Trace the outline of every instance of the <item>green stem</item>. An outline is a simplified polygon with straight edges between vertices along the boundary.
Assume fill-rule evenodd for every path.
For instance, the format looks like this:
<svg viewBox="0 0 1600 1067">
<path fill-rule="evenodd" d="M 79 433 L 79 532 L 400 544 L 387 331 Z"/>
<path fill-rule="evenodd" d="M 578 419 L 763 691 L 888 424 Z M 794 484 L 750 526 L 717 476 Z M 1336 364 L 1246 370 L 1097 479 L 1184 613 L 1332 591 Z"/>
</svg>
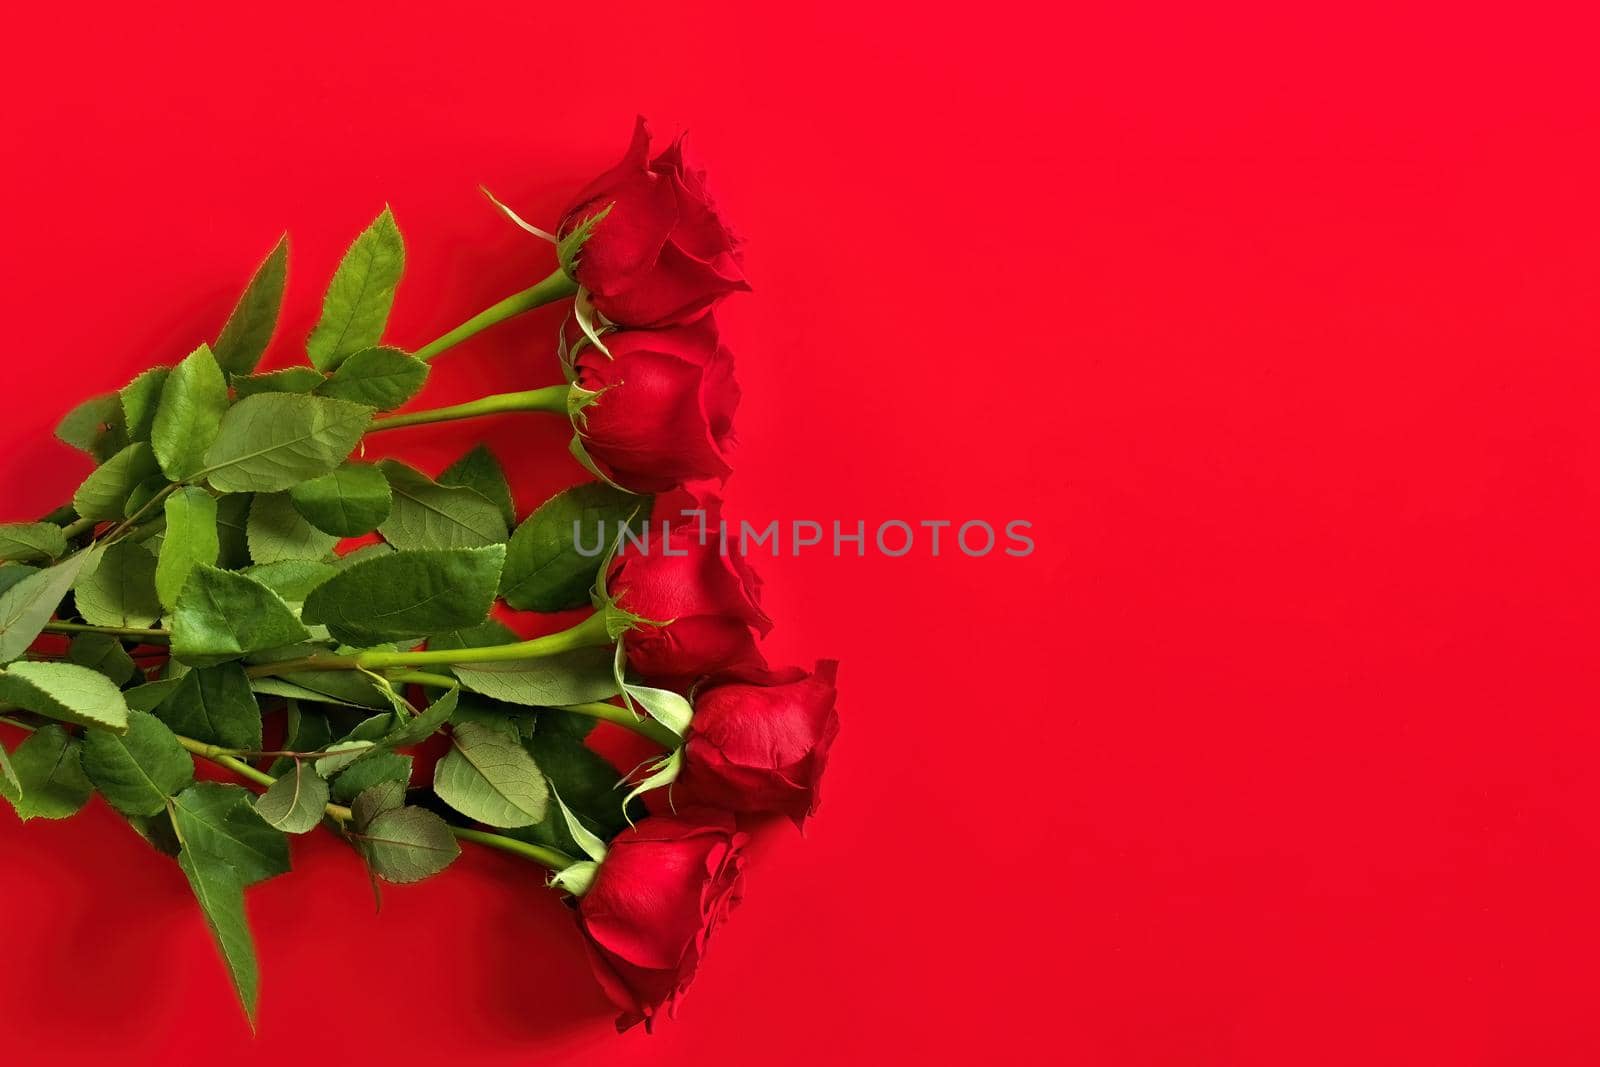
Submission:
<svg viewBox="0 0 1600 1067">
<path fill-rule="evenodd" d="M 472 337 L 491 326 L 529 310 L 573 296 L 577 291 L 577 284 L 559 267 L 555 272 L 533 286 L 499 302 L 413 353 L 416 358 L 426 361 Z"/>
<path fill-rule="evenodd" d="M 459 839 L 520 856 L 540 864 L 553 871 L 561 871 L 577 862 L 575 858 L 554 849 L 487 832 L 461 827 L 451 826 L 451 832 Z"/>
<path fill-rule="evenodd" d="M 670 749 L 679 748 L 684 740 L 659 722 L 648 717 L 637 716 L 624 707 L 602 702 L 591 702 L 564 706 L 549 706 L 543 710 L 553 710 L 587 717 L 612 723 Z M 413 671 L 388 673 L 389 682 L 401 684 L 414 684 L 426 687 L 446 689 L 454 688 L 460 683 L 450 676 Z"/>
<path fill-rule="evenodd" d="M 629 730 L 670 750 L 680 747 L 684 740 L 656 719 L 636 715 L 625 707 L 603 702 L 586 703 L 562 706 L 555 709 L 565 712 L 608 722 Z"/>
<path fill-rule="evenodd" d="M 548 656 L 585 648 L 609 646 L 612 641 L 604 614 L 598 611 L 567 630 L 524 641 L 502 645 L 470 648 L 401 652 L 373 651 L 359 653 L 355 657 L 357 669 L 380 670 L 384 669 L 505 662 Z"/>
<path fill-rule="evenodd" d="M 559 871 L 575 863 L 575 859 L 557 850 L 523 842 L 496 834 L 464 827 L 450 826 L 451 833 L 460 840 L 468 841 L 530 859 L 552 870 Z M 259 785 L 270 787 L 277 779 L 228 754 L 227 750 L 179 735 L 178 741 L 187 751 L 219 765 Z M 325 806 L 326 813 L 340 823 L 346 823 L 353 818 L 353 811 L 347 806 L 330 803 Z"/>
<path fill-rule="evenodd" d="M 576 862 L 574 858 L 557 850 L 466 827 L 450 826 L 451 833 L 460 840 L 468 841 L 530 859 L 554 871 L 560 871 Z M 180 735 L 175 735 L 179 745 L 189 752 L 225 768 L 242 777 L 264 787 L 271 787 L 277 781 L 272 776 L 229 754 L 229 750 Z M 354 816 L 349 807 L 330 803 L 326 807 L 327 815 L 342 823 L 347 822 Z M 32 733 L 38 727 L 0 714 L 0 722 Z"/>
<path fill-rule="evenodd" d="M 180 745 L 189 752 L 226 768 L 238 775 L 263 786 L 269 787 L 275 783 L 276 779 L 233 755 L 232 750 L 206 743 L 180 735 L 175 735 Z"/>
<path fill-rule="evenodd" d="M 99 524 L 100 520 L 88 518 L 68 518 L 76 514 L 68 507 L 60 509 L 42 521 L 52 522 L 62 526 L 62 532 L 67 540 L 71 541 L 87 533 L 91 533 Z M 150 523 L 144 523 L 129 527 L 126 533 L 132 534 Z M 165 521 L 158 518 L 150 521 Z"/>
<path fill-rule="evenodd" d="M 566 414 L 569 388 L 566 384 L 533 390 L 489 395 L 474 401 L 440 408 L 415 411 L 376 419 L 370 425 L 368 433 L 407 427 L 453 421 L 508 412 L 539 411 Z"/>
<path fill-rule="evenodd" d="M 387 678 L 391 683 L 412 684 L 430 688 L 449 689 L 456 688 L 460 683 L 454 678 L 447 675 L 428 673 L 417 671 L 399 671 L 387 673 Z"/>
<path fill-rule="evenodd" d="M 569 629 L 534 639 L 509 644 L 472 648 L 395 652 L 377 650 L 345 655 L 320 654 L 302 658 L 258 665 L 246 670 L 251 677 L 274 676 L 309 671 L 336 670 L 384 670 L 417 667 L 506 662 L 548 656 L 584 648 L 606 646 L 612 642 L 603 613 L 598 612 Z"/>
<path fill-rule="evenodd" d="M 185 487 L 184 483 L 173 483 L 167 485 L 157 492 L 131 515 L 108 532 L 103 539 L 108 544 L 118 540 L 126 534 L 138 528 L 145 515 L 158 506 L 163 504 L 168 497 L 178 490 Z"/>
<path fill-rule="evenodd" d="M 136 639 L 143 643 L 165 643 L 170 640 L 171 632 L 167 630 L 130 627 L 101 626 L 53 621 L 45 624 L 44 631 L 65 634 L 100 634 L 123 638 Z"/>
</svg>

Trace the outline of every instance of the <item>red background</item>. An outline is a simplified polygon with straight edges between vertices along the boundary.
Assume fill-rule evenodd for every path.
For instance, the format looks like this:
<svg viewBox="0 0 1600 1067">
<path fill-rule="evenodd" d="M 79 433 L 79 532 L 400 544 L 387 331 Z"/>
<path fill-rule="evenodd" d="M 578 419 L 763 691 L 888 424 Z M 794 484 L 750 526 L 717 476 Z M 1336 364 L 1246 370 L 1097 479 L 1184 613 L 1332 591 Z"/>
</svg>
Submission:
<svg viewBox="0 0 1600 1067">
<path fill-rule="evenodd" d="M 304 339 L 341 248 L 388 200 L 411 254 L 390 337 L 412 345 L 550 269 L 549 249 L 505 225 L 474 192 L 479 181 L 547 225 L 568 192 L 619 156 L 636 110 L 666 133 L 686 126 L 726 210 L 747 237 L 754 292 L 726 307 L 746 392 L 731 508 L 750 519 L 1032 519 L 1034 556 L 767 559 L 774 659 L 842 658 L 845 726 L 815 829 L 764 838 L 744 909 L 718 939 L 678 1024 L 616 1037 L 565 912 L 528 865 L 474 851 L 436 882 L 392 890 L 375 917 L 358 863 L 326 836 L 298 843 L 295 874 L 252 892 L 264 983 L 260 1036 L 251 1042 L 182 877 L 100 808 L 67 824 L 0 822 L 0 1054 L 11 1063 L 282 1063 L 293 1045 L 327 1062 L 620 1063 L 1594 1064 L 1600 1057 L 1592 962 L 1600 952 L 1594 655 L 1599 157 L 1593 25 L 1541 5 L 1338 5 L 1318 14 L 1231 5 L 767 5 L 443 5 L 426 14 L 367 4 L 204 6 L 179 17 L 46 6 L 8 13 L 0 84 L 4 515 L 29 519 L 61 500 L 87 467 L 48 435 L 68 405 L 213 336 L 240 286 L 283 228 L 292 230 L 291 304 L 275 361 Z M 552 312 L 510 325 L 441 361 L 426 402 L 556 381 Z M 534 416 L 489 431 L 517 469 L 522 508 L 577 476 L 553 421 Z M 460 427 L 385 443 L 435 471 L 478 431 Z"/>
</svg>

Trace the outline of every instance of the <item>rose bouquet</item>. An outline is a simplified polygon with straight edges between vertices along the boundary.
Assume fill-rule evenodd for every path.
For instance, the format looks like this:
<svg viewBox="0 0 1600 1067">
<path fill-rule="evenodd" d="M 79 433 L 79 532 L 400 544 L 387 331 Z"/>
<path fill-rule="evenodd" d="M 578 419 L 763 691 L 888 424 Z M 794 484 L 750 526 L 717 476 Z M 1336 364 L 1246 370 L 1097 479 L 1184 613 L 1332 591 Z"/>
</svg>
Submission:
<svg viewBox="0 0 1600 1067">
<path fill-rule="evenodd" d="M 505 214 L 556 247 L 552 274 L 411 353 L 383 342 L 404 259 L 403 239 L 387 209 L 349 248 L 330 283 L 302 365 L 260 372 L 285 291 L 287 240 L 268 255 L 214 341 L 70 412 L 57 433 L 98 463 L 65 507 L 39 521 L 0 524 L 0 790 L 22 819 L 71 817 L 98 794 L 186 876 L 252 1022 L 259 984 L 243 891 L 290 869 L 289 837 L 325 828 L 347 841 L 378 883 L 411 883 L 444 871 L 466 845 L 508 851 L 548 868 L 550 887 L 570 897 L 596 976 L 626 1027 L 675 1009 L 716 927 L 742 896 L 743 815 L 811 816 L 838 724 L 832 662 L 809 671 L 766 664 L 756 639 L 769 628 L 753 572 L 707 529 L 719 512 L 738 390 L 712 311 L 723 296 L 746 287 L 735 242 L 678 142 L 652 159 L 642 121 L 622 162 L 581 191 L 551 233 Z M 592 477 L 519 517 L 501 463 L 481 445 L 434 478 L 401 462 L 352 459 L 368 434 L 516 411 L 549 412 L 572 421 L 571 455 Z M 397 412 L 421 390 L 438 355 L 515 314 L 563 300 L 572 304 L 555 346 L 567 381 L 442 408 Z M 600 720 L 636 733 L 661 753 L 625 776 L 585 741 Z M 425 783 L 413 783 L 413 750 L 439 734 L 444 751 Z M 592 614 L 554 633 L 536 617 L 588 606 Z M 521 640 L 506 618 L 546 633 Z"/>
</svg>

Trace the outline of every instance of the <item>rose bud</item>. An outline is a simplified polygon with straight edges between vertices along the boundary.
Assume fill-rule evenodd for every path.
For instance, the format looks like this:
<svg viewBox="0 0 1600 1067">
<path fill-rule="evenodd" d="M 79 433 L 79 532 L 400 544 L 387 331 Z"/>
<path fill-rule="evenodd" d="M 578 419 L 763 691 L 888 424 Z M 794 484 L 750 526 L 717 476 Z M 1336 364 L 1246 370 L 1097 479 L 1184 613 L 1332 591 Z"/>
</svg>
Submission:
<svg viewBox="0 0 1600 1067">
<path fill-rule="evenodd" d="M 671 1018 L 697 969 L 711 933 L 741 899 L 744 834 L 738 833 L 731 815 L 710 810 L 649 817 L 615 837 L 578 904 L 578 919 L 593 970 L 604 991 L 621 1010 L 616 1023 L 621 1031 L 644 1020 L 649 1028 L 663 1007 Z"/>
<path fill-rule="evenodd" d="M 589 184 L 564 213 L 557 232 L 565 247 L 577 243 L 575 253 L 562 255 L 570 276 L 589 293 L 594 306 L 610 322 L 635 327 L 663 326 L 691 322 L 729 292 L 747 289 L 734 240 L 706 192 L 703 171 L 687 168 L 683 160 L 681 137 L 652 161 L 648 159 L 650 134 L 640 117 L 629 150 L 618 165 Z"/>
<path fill-rule="evenodd" d="M 732 442 L 732 418 L 740 396 L 729 351 L 721 344 L 714 318 L 707 316 L 693 325 L 654 330 L 628 330 L 608 335 L 609 357 L 594 346 L 585 347 L 575 360 L 576 388 L 592 394 L 572 417 L 584 450 L 610 480 L 634 492 L 659 493 L 680 486 L 723 481 L 731 472 L 726 456 Z"/>
<path fill-rule="evenodd" d="M 683 768 L 676 782 L 688 799 L 731 812 L 784 814 L 801 827 L 820 803 L 819 784 L 839 728 L 835 682 L 837 662 L 823 660 L 812 674 L 796 668 L 778 671 L 754 669 L 725 673 L 695 689 L 693 723 L 683 750 Z"/>
<path fill-rule="evenodd" d="M 752 632 L 769 633 L 772 623 L 759 606 L 760 579 L 737 552 L 721 553 L 717 531 L 720 520 L 713 501 L 703 539 L 699 523 L 673 524 L 664 544 L 659 523 L 653 525 L 647 551 L 626 540 L 607 577 L 606 587 L 618 607 L 649 622 L 631 628 L 624 639 L 629 663 L 652 683 L 675 683 L 677 688 L 720 670 L 766 666 Z"/>
</svg>

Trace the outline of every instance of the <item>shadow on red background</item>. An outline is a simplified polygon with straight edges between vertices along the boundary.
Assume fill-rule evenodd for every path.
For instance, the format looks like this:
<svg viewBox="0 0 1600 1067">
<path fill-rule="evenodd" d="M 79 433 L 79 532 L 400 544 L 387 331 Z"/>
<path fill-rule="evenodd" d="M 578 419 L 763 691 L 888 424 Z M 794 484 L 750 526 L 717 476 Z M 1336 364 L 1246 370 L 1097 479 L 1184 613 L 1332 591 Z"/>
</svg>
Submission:
<svg viewBox="0 0 1600 1067">
<path fill-rule="evenodd" d="M 929 7 L 685 5 L 403 12 L 386 5 L 279 5 L 242 12 L 12 13 L 3 90 L 4 514 L 32 518 L 67 495 L 84 465 L 47 435 L 68 405 L 213 336 L 243 279 L 283 228 L 292 231 L 291 304 L 275 359 L 304 339 L 339 251 L 387 200 L 407 237 L 410 263 L 390 337 L 412 345 L 550 269 L 548 249 L 505 225 L 475 194 L 479 181 L 544 223 L 583 179 L 619 156 L 635 110 L 691 131 L 723 205 L 748 238 L 754 291 L 726 312 L 745 390 L 732 509 L 750 519 L 1030 519 L 1039 548 L 1032 557 L 764 560 L 777 660 L 841 657 L 845 727 L 815 830 L 764 839 L 746 906 L 719 939 L 677 1025 L 616 1038 L 564 910 L 527 865 L 473 853 L 439 881 L 391 892 L 377 917 L 358 865 L 331 840 L 300 842 L 295 873 L 251 895 L 264 979 L 260 1037 L 251 1042 L 180 875 L 101 810 L 60 826 L 0 820 L 0 1030 L 8 1063 L 280 1063 L 295 1047 L 331 1061 L 644 1063 L 1593 1064 L 1600 1056 L 1591 971 L 1600 943 L 1595 787 L 1596 195 L 1594 25 L 1561 9 L 1375 5 L 1312 15 L 1249 7 L 991 5 L 946 16 Z M 508 326 L 442 361 L 425 403 L 556 381 L 552 313 Z M 559 425 L 535 416 L 493 426 L 525 509 L 577 477 Z M 477 426 L 398 434 L 381 445 L 435 471 L 467 446 Z"/>
</svg>

